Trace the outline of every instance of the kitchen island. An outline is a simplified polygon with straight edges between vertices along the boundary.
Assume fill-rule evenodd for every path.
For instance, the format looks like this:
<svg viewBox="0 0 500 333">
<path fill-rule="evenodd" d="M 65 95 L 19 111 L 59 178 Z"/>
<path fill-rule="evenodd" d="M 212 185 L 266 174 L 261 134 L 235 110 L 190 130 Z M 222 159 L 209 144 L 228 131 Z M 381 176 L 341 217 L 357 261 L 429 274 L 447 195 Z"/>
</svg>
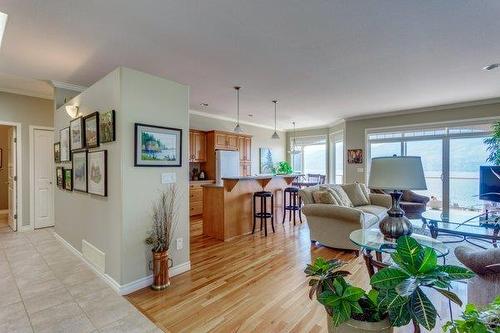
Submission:
<svg viewBox="0 0 500 333">
<path fill-rule="evenodd" d="M 205 208 L 203 212 L 203 234 L 217 239 L 226 241 L 235 237 L 251 233 L 252 229 L 253 216 L 252 198 L 254 192 L 265 190 L 274 193 L 275 210 L 282 209 L 283 195 L 283 190 L 291 184 L 299 175 L 265 175 L 263 176 L 252 176 L 223 178 L 221 183 L 203 185 L 203 205 Z M 277 223 L 276 217 L 274 222 Z"/>
</svg>

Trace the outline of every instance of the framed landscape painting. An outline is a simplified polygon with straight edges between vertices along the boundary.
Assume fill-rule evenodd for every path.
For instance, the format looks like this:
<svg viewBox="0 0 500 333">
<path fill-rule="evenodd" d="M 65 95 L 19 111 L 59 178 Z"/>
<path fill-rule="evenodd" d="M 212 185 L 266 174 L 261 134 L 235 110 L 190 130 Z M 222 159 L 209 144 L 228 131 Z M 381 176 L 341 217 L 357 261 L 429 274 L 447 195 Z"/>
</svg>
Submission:
<svg viewBox="0 0 500 333">
<path fill-rule="evenodd" d="M 102 150 L 100 151 L 94 151 L 88 153 L 88 193 L 101 196 L 107 196 L 107 151 Z"/>
<path fill-rule="evenodd" d="M 102 112 L 99 115 L 99 139 L 100 143 L 105 143 L 112 142 L 116 140 L 115 133 L 115 109 L 110 111 Z"/>
<path fill-rule="evenodd" d="M 72 191 L 73 187 L 72 176 L 72 169 L 65 169 L 64 168 L 63 173 L 64 189 L 69 190 L 67 191 Z"/>
<path fill-rule="evenodd" d="M 259 166 L 260 168 L 260 174 L 272 174 L 274 170 L 274 165 L 272 153 L 271 149 L 267 148 L 259 148 L 260 162 Z"/>
<path fill-rule="evenodd" d="M 66 162 L 71 160 L 71 156 L 70 135 L 70 129 L 71 128 L 67 127 L 60 130 L 60 162 Z"/>
<path fill-rule="evenodd" d="M 81 116 L 70 121 L 70 145 L 72 150 L 76 150 L 84 148 L 84 136 L 83 119 Z"/>
<path fill-rule="evenodd" d="M 84 117 L 84 129 L 85 147 L 90 148 L 94 148 L 99 146 L 99 113 L 95 112 Z"/>
<path fill-rule="evenodd" d="M 182 163 L 182 129 L 172 128 L 141 124 L 135 123 L 135 130 L 134 165 L 141 167 L 180 167 Z"/>
<path fill-rule="evenodd" d="M 64 187 L 64 178 L 63 180 L 64 175 L 64 171 L 63 167 L 57 167 L 56 170 L 56 183 L 58 188 L 63 189 Z"/>
<path fill-rule="evenodd" d="M 73 190 L 81 192 L 87 192 L 87 151 L 79 151 L 73 153 L 73 164 L 72 169 L 73 175 L 72 179 L 73 183 Z"/>
<path fill-rule="evenodd" d="M 61 161 L 61 159 L 60 150 L 61 146 L 59 142 L 54 144 L 54 162 L 56 163 L 60 163 Z"/>
</svg>

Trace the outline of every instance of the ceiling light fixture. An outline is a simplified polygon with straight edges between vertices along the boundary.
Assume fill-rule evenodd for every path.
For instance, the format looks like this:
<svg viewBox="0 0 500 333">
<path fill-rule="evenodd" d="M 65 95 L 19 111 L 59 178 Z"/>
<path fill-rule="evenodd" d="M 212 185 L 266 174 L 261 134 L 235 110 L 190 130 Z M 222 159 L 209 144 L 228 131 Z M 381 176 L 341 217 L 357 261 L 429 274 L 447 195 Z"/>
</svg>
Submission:
<svg viewBox="0 0 500 333">
<path fill-rule="evenodd" d="M 200 103 L 200 107 L 201 106 L 205 108 L 209 106 L 208 103 Z"/>
<path fill-rule="evenodd" d="M 0 12 L 0 48 L 1 46 L 3 37 L 6 27 L 8 15 L 6 13 Z"/>
<path fill-rule="evenodd" d="M 79 113 L 79 107 L 75 105 L 66 105 L 65 108 L 68 115 L 73 119 L 77 117 Z"/>
<path fill-rule="evenodd" d="M 483 67 L 483 70 L 489 71 L 495 69 L 499 68 L 500 67 L 500 63 L 493 63 L 495 64 L 491 64 L 487 66 Z"/>
<path fill-rule="evenodd" d="M 274 103 L 274 122 L 275 124 L 274 129 L 274 133 L 273 133 L 271 138 L 274 139 L 280 139 L 279 135 L 278 134 L 276 128 L 277 130 L 277 100 L 273 100 L 272 102 Z"/>
<path fill-rule="evenodd" d="M 290 148 L 289 154 L 294 155 L 299 154 L 301 151 L 297 148 L 296 141 L 296 126 L 295 122 L 292 122 L 293 126 L 293 137 L 291 149 Z"/>
<path fill-rule="evenodd" d="M 234 129 L 234 132 L 239 133 L 243 132 L 242 128 L 240 126 L 239 118 L 240 114 L 239 105 L 239 91 L 241 87 L 237 86 L 235 86 L 234 89 L 236 90 L 237 94 L 237 121 L 236 125 Z"/>
</svg>

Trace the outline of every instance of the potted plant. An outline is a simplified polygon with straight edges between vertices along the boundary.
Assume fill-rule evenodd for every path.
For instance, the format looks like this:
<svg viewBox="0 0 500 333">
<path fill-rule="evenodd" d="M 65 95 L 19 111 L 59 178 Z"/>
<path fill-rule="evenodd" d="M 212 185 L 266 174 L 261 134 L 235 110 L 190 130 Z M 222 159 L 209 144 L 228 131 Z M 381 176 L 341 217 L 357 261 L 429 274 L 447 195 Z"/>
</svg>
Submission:
<svg viewBox="0 0 500 333">
<path fill-rule="evenodd" d="M 450 290 L 452 281 L 468 279 L 474 276 L 473 272 L 463 267 L 437 264 L 437 255 L 434 249 L 421 246 L 416 240 L 409 236 L 403 236 L 397 239 L 396 251 L 390 255 L 396 265 L 382 269 L 371 277 L 370 285 L 379 291 L 378 300 L 379 305 L 388 312 L 390 322 L 394 326 L 405 326 L 412 321 L 418 333 L 420 325 L 428 330 L 432 330 L 436 324 L 437 311 L 423 290 L 433 289 L 461 307 L 462 303 L 458 296 Z"/>
<path fill-rule="evenodd" d="M 315 294 L 318 301 L 323 304 L 327 313 L 328 321 L 328 332 L 333 333 L 351 333 L 374 332 L 389 333 L 394 331 L 388 319 L 388 314 L 378 305 L 378 293 L 374 288 L 367 293 L 363 289 L 353 286 L 346 281 L 344 277 L 351 273 L 338 269 L 344 264 L 336 259 L 328 261 L 320 257 L 315 260 L 313 264 L 307 266 L 305 270 L 306 276 L 310 277 L 309 283 L 310 289 L 309 296 L 312 300 Z"/>
<path fill-rule="evenodd" d="M 293 172 L 293 170 L 289 163 L 286 161 L 282 161 L 277 163 L 274 169 L 276 174 L 279 175 L 285 175 L 292 174 Z"/>
<path fill-rule="evenodd" d="M 488 145 L 487 150 L 489 153 L 489 155 L 487 159 L 487 162 L 491 162 L 495 165 L 500 165 L 500 121 L 498 121 L 492 125 L 492 135 L 484 140 L 484 143 Z"/>
<path fill-rule="evenodd" d="M 169 270 L 169 262 L 171 267 L 172 261 L 168 256 L 168 251 L 170 247 L 177 224 L 177 189 L 175 184 L 170 184 L 166 190 L 161 191 L 158 200 L 153 203 L 152 210 L 152 225 L 145 242 L 152 248 L 152 262 L 153 280 L 152 289 L 157 290 L 162 290 L 169 286 L 170 282 L 168 268 Z"/>
<path fill-rule="evenodd" d="M 500 333 L 500 296 L 497 296 L 495 300 L 484 308 L 478 308 L 473 304 L 468 304 L 465 309 L 460 319 L 456 319 L 452 321 L 448 321 L 443 327 L 443 332 L 458 333 Z"/>
</svg>

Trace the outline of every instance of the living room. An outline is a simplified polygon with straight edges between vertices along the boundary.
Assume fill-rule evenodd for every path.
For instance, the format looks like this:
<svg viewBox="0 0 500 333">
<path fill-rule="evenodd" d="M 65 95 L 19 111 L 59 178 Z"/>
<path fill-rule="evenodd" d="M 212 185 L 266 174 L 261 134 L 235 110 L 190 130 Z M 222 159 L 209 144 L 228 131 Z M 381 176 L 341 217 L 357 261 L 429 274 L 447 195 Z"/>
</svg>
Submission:
<svg viewBox="0 0 500 333">
<path fill-rule="evenodd" d="M 24 1 L 0 3 L 0 125 L 11 129 L 0 144 L 0 174 L 7 176 L 8 199 L 0 221 L 0 332 L 497 332 L 500 326 L 499 224 L 500 152 L 500 47 L 490 36 L 500 31 L 500 8 L 495 1 L 438 3 L 336 1 L 307 3 L 278 0 L 265 3 L 176 1 L 149 4 L 114 0 L 99 2 Z"/>
</svg>

